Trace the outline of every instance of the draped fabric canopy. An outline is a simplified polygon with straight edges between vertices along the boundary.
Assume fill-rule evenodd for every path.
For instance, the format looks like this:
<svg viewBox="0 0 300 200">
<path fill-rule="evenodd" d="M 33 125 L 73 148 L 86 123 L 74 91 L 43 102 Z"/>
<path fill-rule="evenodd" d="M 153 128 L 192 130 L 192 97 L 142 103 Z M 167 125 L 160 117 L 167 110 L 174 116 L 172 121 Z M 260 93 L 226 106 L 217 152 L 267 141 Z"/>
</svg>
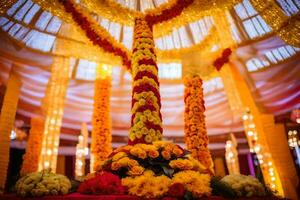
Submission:
<svg viewBox="0 0 300 200">
<path fill-rule="evenodd" d="M 112 80 L 111 113 L 113 124 L 113 136 L 127 136 L 130 124 L 131 76 L 120 64 L 119 59 L 112 59 L 104 53 L 99 54 L 75 25 L 64 21 L 48 12 L 30 0 L 19 0 L 0 17 L 0 83 L 5 85 L 11 70 L 20 75 L 22 82 L 21 94 L 17 112 L 19 117 L 30 119 L 41 106 L 41 100 L 44 96 L 47 83 L 50 76 L 50 67 L 54 56 L 65 56 L 70 57 L 70 64 L 73 69 L 65 103 L 64 115 L 62 128 L 74 129 L 73 134 L 78 134 L 82 123 L 87 121 L 89 129 L 91 129 L 91 119 L 93 107 L 94 81 L 98 63 L 105 63 L 113 65 Z M 273 34 L 272 30 L 253 7 L 248 0 L 244 0 L 227 13 L 230 24 L 232 36 L 238 45 L 231 62 L 236 66 L 246 81 L 254 95 L 256 103 L 267 112 L 278 115 L 289 111 L 300 106 L 300 58 L 299 49 L 289 45 Z M 182 81 L 182 60 L 170 58 L 168 62 L 164 59 L 159 59 L 159 75 L 161 79 L 162 112 L 164 132 L 164 136 L 183 136 L 183 126 L 184 104 L 183 100 L 184 88 Z M 221 78 L 216 75 L 205 77 L 204 88 L 207 126 L 209 136 L 218 135 L 233 132 L 243 131 L 242 121 L 239 116 L 234 116 L 230 109 Z M 214 30 L 218 23 L 210 16 L 204 16 L 203 18 L 183 26 L 175 27 L 169 32 L 164 35 L 154 34 L 156 48 L 162 51 L 193 47 L 200 44 L 209 36 L 215 34 Z M 114 22 L 95 14 L 96 20 L 117 40 L 131 51 L 133 38 L 133 27 L 125 24 Z M 132 1 L 116 0 L 116 2 L 129 9 L 141 11 L 157 7 L 167 1 L 163 0 L 138 0 Z M 291 15 L 298 12 L 300 7 L 299 1 L 289 1 L 281 0 L 277 2 Z M 211 51 L 216 51 L 220 46 L 216 44 Z M 192 53 L 202 53 L 199 49 Z M 62 49 L 59 43 L 64 45 Z"/>
</svg>

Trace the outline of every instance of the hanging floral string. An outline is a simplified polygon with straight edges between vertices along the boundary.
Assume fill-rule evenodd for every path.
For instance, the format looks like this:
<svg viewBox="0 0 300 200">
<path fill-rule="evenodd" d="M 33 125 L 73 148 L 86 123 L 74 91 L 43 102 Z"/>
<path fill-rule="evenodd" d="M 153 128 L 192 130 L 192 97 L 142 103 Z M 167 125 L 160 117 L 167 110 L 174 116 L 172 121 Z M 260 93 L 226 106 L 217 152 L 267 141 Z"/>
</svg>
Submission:
<svg viewBox="0 0 300 200">
<path fill-rule="evenodd" d="M 156 56 L 154 52 L 154 44 L 151 26 L 146 21 L 144 18 L 137 18 L 134 30 L 134 42 L 132 58 L 133 91 L 132 96 L 132 107 L 131 111 L 132 115 L 131 122 L 131 127 L 129 137 L 129 144 L 142 143 L 151 143 L 162 138 L 162 120 L 160 110 L 161 106 L 159 90 L 158 71 L 156 63 Z"/>
<path fill-rule="evenodd" d="M 24 156 L 23 157 L 23 162 L 22 167 L 20 173 L 21 175 L 25 175 L 25 174 L 38 171 L 39 158 L 42 147 L 43 134 L 42 134 L 44 130 L 44 119 L 40 117 L 35 117 L 31 118 L 31 127 L 29 136 L 26 147 L 26 152 Z"/>
<path fill-rule="evenodd" d="M 184 96 L 185 108 L 184 120 L 185 122 L 185 140 L 187 147 L 187 149 L 191 151 L 192 156 L 199 161 L 208 169 L 213 173 L 213 163 L 211 155 L 208 148 L 208 138 L 206 128 L 204 111 L 205 111 L 203 92 L 202 85 L 203 83 L 199 75 L 195 75 L 193 76 L 188 76 L 184 78 L 185 92 Z"/>
<path fill-rule="evenodd" d="M 112 142 L 111 128 L 110 107 L 111 83 L 111 76 L 104 76 L 102 77 L 98 77 L 95 82 L 94 106 L 94 109 L 92 121 L 92 136 L 91 153 L 93 157 L 93 170 L 97 170 L 102 163 L 110 154 L 112 150 L 112 146 L 111 142 Z M 101 67 L 103 66 L 98 66 Z"/>
<path fill-rule="evenodd" d="M 100 47 L 106 51 L 111 53 L 122 58 L 123 64 L 125 66 L 129 69 L 130 69 L 130 54 L 126 48 L 121 44 L 116 41 L 102 26 L 97 23 L 95 19 L 93 19 L 91 15 L 87 14 L 83 9 L 72 0 L 60 0 L 60 1 L 63 5 L 66 11 L 66 12 L 71 13 L 73 19 L 85 32 L 87 37 L 92 41 L 94 45 L 96 45 Z"/>
</svg>

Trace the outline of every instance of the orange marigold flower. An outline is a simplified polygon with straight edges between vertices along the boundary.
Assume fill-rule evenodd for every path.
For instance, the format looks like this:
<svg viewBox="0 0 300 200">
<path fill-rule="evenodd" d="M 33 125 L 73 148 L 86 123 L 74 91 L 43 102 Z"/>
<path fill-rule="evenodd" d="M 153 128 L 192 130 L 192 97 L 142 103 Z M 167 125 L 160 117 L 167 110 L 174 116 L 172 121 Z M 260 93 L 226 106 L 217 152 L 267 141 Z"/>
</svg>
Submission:
<svg viewBox="0 0 300 200">
<path fill-rule="evenodd" d="M 159 152 L 155 150 L 151 150 L 148 152 L 148 156 L 152 158 L 157 158 L 159 156 Z"/>
<path fill-rule="evenodd" d="M 145 169 L 143 167 L 139 166 L 135 166 L 131 167 L 127 174 L 131 176 L 137 176 L 143 174 L 143 173 Z"/>
<path fill-rule="evenodd" d="M 178 160 L 174 160 L 170 161 L 169 166 L 170 164 L 170 167 L 174 169 L 189 170 L 193 169 L 193 163 L 190 161 L 186 159 L 176 159 Z"/>
<path fill-rule="evenodd" d="M 161 153 L 164 159 L 169 160 L 171 157 L 170 151 L 163 150 Z"/>
</svg>

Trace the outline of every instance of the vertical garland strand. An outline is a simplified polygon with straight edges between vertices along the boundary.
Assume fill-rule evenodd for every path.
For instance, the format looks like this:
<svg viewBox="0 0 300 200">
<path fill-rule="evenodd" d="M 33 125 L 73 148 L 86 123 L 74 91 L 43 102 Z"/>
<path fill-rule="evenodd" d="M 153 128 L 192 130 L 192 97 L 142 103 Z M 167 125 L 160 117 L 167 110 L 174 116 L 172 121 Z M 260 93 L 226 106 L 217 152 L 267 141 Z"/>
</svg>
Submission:
<svg viewBox="0 0 300 200">
<path fill-rule="evenodd" d="M 52 171 L 55 172 L 58 152 L 60 131 L 63 115 L 64 106 L 64 102 L 66 94 L 69 81 L 70 72 L 71 68 L 70 63 L 68 58 L 60 57 L 54 57 L 54 59 L 51 68 L 51 76 L 47 85 L 45 97 L 44 97 L 42 106 L 45 117 L 45 121 L 42 146 L 41 155 L 39 162 L 39 170 L 51 168 Z"/>
<path fill-rule="evenodd" d="M 111 145 L 112 140 L 111 127 L 110 106 L 111 86 L 111 77 L 106 73 L 109 71 L 105 65 L 99 65 L 98 68 L 98 76 L 95 81 L 94 107 L 93 115 L 92 120 L 92 137 L 91 152 L 93 160 L 92 164 L 93 166 L 92 171 L 96 171 L 100 166 L 102 162 L 109 156 L 112 150 L 112 143 Z"/>
<path fill-rule="evenodd" d="M 0 118 L 0 134 L 1 132 L 0 139 L 0 193 L 3 193 L 4 191 L 7 175 L 7 171 L 9 159 L 10 137 L 11 131 L 12 131 L 19 98 L 21 85 L 21 82 L 19 78 L 16 74 L 12 73 L 9 78 L 7 85 L 6 91 L 3 102 Z"/>
<path fill-rule="evenodd" d="M 25 175 L 25 174 L 38 171 L 39 158 L 41 150 L 42 144 L 44 125 L 44 119 L 41 117 L 35 117 L 31 118 L 31 127 L 29 136 L 26 147 L 26 152 L 23 157 L 23 162 L 22 167 L 20 173 L 21 175 Z"/>
<path fill-rule="evenodd" d="M 208 138 L 206 128 L 204 111 L 205 111 L 204 99 L 203 94 L 203 89 L 202 87 L 203 83 L 199 75 L 195 75 L 193 76 L 188 76 L 184 78 L 185 92 L 184 96 L 185 108 L 184 120 L 185 126 L 185 140 L 187 147 L 187 149 L 191 151 L 192 156 L 199 161 L 213 174 L 213 163 L 211 155 L 208 148 Z"/>
<path fill-rule="evenodd" d="M 132 107 L 131 111 L 132 115 L 131 122 L 131 127 L 129 135 L 129 144 L 144 143 L 151 143 L 154 141 L 161 140 L 163 131 L 162 126 L 162 119 L 160 111 L 161 105 L 159 89 L 158 72 L 156 61 L 156 56 L 154 50 L 154 42 L 153 38 L 152 27 L 146 22 L 144 18 L 135 18 L 134 35 L 134 40 L 131 69 L 132 68 L 133 83 L 132 100 Z"/>
</svg>

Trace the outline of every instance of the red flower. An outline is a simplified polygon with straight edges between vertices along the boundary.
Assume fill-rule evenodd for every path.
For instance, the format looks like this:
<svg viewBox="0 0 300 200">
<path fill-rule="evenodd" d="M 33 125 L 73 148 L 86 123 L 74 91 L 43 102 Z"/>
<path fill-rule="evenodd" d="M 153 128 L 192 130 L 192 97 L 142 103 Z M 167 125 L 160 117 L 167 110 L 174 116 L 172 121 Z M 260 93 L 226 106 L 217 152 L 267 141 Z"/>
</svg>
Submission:
<svg viewBox="0 0 300 200">
<path fill-rule="evenodd" d="M 107 172 L 103 172 L 101 173 L 95 177 L 87 180 L 82 183 L 81 184 L 78 189 L 77 192 L 85 194 L 123 194 L 125 193 L 125 189 L 122 185 L 121 183 L 121 179 L 117 176 L 111 173 Z"/>
<path fill-rule="evenodd" d="M 229 48 L 225 48 L 227 49 L 224 49 L 222 53 L 222 57 L 228 57 L 232 54 L 232 50 Z"/>
<path fill-rule="evenodd" d="M 185 192 L 185 189 L 183 184 L 179 183 L 176 183 L 172 185 L 169 188 L 168 192 L 168 196 L 173 197 L 183 197 Z"/>
</svg>

